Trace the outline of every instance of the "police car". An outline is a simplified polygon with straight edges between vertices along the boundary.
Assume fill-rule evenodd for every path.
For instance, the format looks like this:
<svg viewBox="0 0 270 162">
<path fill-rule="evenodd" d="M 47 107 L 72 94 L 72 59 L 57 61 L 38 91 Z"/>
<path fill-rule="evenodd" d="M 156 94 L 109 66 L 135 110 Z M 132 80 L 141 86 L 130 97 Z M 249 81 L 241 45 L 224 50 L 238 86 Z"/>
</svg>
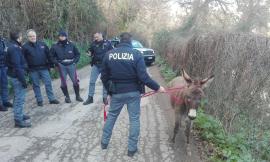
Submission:
<svg viewBox="0 0 270 162">
<path fill-rule="evenodd" d="M 141 52 L 140 53 L 144 56 L 144 60 L 146 64 L 146 65 L 150 66 L 155 60 L 155 53 L 153 49 L 143 47 L 143 46 L 140 42 L 136 40 L 132 40 L 132 47 L 137 50 Z M 115 39 L 110 40 L 110 43 L 111 41 L 113 47 L 114 47 L 118 46 L 116 45 L 119 44 L 120 40 L 115 38 Z"/>
</svg>

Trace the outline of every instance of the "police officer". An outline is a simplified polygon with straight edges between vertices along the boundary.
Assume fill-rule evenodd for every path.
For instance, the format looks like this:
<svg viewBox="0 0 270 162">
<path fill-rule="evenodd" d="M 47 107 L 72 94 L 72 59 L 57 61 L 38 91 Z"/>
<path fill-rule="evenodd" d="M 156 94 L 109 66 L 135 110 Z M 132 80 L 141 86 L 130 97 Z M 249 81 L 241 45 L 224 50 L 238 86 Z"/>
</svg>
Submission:
<svg viewBox="0 0 270 162">
<path fill-rule="evenodd" d="M 27 127 L 31 127 L 31 123 L 26 121 L 30 118 L 30 117 L 24 114 L 23 111 L 24 107 L 25 99 L 27 84 L 25 77 L 27 66 L 26 62 L 23 55 L 22 50 L 21 44 L 22 42 L 22 33 L 19 31 L 12 31 L 11 33 L 10 31 L 10 36 L 11 42 L 7 50 L 7 58 L 6 60 L 8 68 L 8 72 L 7 73 L 10 78 L 13 86 L 14 92 L 13 110 L 14 112 L 15 127 L 21 127 L 19 128 Z"/>
<path fill-rule="evenodd" d="M 110 51 L 105 55 L 101 72 L 101 79 L 106 88 L 111 96 L 111 100 L 110 107 L 106 122 L 103 129 L 103 133 L 102 137 L 101 144 L 102 149 L 106 149 L 111 137 L 113 128 L 116 120 L 122 109 L 126 103 L 130 122 L 128 144 L 128 156 L 132 157 L 137 151 L 137 146 L 140 129 L 140 93 L 143 89 L 141 84 L 145 85 L 154 90 L 161 92 L 165 92 L 164 88 L 150 78 L 146 70 L 144 59 L 140 53 L 140 52 L 132 48 L 131 41 L 131 35 L 128 33 L 122 33 L 120 36 L 120 44 L 114 49 Z"/>
<path fill-rule="evenodd" d="M 38 41 L 37 42 L 36 33 L 33 29 L 28 29 L 27 34 L 28 42 L 23 45 L 23 52 L 29 69 L 34 91 L 38 106 L 43 106 L 43 101 L 40 88 L 40 78 L 43 81 L 49 101 L 50 104 L 59 104 L 59 101 L 55 99 L 55 97 L 53 91 L 51 82 L 51 78 L 48 70 L 53 63 L 52 62 L 50 58 L 50 52 L 48 47 L 44 42 Z"/>
<path fill-rule="evenodd" d="M 89 49 L 89 54 L 92 58 L 91 65 L 92 66 L 91 70 L 89 86 L 89 92 L 87 100 L 82 104 L 87 105 L 93 103 L 93 98 L 95 90 L 95 84 L 100 73 L 102 61 L 105 54 L 107 52 L 113 48 L 110 42 L 106 40 L 103 39 L 102 33 L 95 33 L 94 36 L 94 41 L 91 45 Z M 107 93 L 104 87 L 103 88 L 103 103 L 106 104 L 107 104 Z"/>
<path fill-rule="evenodd" d="M 7 72 L 7 68 L 5 63 L 6 47 L 4 40 L 0 36 L 0 93 L 1 97 L 0 102 L 0 111 L 6 111 L 8 110 L 7 107 L 12 107 L 12 105 L 8 100 L 8 85 Z"/>
<path fill-rule="evenodd" d="M 80 54 L 77 48 L 72 42 L 67 39 L 67 33 L 64 31 L 60 31 L 58 35 L 59 39 L 57 43 L 53 45 L 50 51 L 51 51 L 52 59 L 53 61 L 57 66 L 58 67 L 61 79 L 61 87 L 62 91 L 65 96 L 65 102 L 67 103 L 71 103 L 67 87 L 66 78 L 68 74 L 73 83 L 73 87 L 76 95 L 76 100 L 80 102 L 83 102 L 83 100 L 80 96 L 79 89 L 79 81 L 77 77 L 76 67 L 76 63 L 78 62 L 80 58 Z"/>
</svg>

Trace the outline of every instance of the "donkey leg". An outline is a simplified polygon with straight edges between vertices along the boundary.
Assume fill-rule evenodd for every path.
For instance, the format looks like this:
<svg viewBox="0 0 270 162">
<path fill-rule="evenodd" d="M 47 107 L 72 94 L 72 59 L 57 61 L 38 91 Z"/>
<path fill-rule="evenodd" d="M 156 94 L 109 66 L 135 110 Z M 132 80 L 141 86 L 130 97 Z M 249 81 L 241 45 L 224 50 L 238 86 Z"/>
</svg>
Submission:
<svg viewBox="0 0 270 162">
<path fill-rule="evenodd" d="M 172 142 L 175 143 L 176 134 L 178 133 L 179 129 L 179 122 L 175 122 L 174 133 L 172 138 Z"/>
<path fill-rule="evenodd" d="M 186 122 L 186 126 L 185 133 L 187 140 L 187 144 L 189 144 L 190 140 L 189 136 L 190 138 L 191 121 L 192 120 L 187 119 Z"/>
<path fill-rule="evenodd" d="M 175 143 L 176 134 L 178 133 L 180 124 L 181 124 L 181 120 L 180 111 L 179 107 L 175 107 L 174 111 L 175 109 L 175 120 L 174 133 L 172 138 L 172 142 Z"/>
<path fill-rule="evenodd" d="M 190 136 L 193 123 L 194 122 L 188 119 L 186 121 L 186 128 L 185 132 L 187 140 L 187 144 L 186 149 L 188 155 L 191 156 L 190 141 Z"/>
</svg>

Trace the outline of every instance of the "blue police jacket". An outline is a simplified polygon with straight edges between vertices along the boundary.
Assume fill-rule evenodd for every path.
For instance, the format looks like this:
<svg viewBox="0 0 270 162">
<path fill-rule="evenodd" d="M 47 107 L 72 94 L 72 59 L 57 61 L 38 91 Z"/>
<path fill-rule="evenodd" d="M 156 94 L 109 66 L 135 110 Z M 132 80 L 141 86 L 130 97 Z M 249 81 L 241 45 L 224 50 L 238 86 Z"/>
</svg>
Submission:
<svg viewBox="0 0 270 162">
<path fill-rule="evenodd" d="M 80 58 L 80 54 L 77 48 L 72 42 L 68 41 L 67 40 L 65 44 L 58 42 L 52 46 L 50 52 L 53 63 L 56 64 L 60 63 L 65 66 L 73 64 L 78 62 Z"/>
<path fill-rule="evenodd" d="M 150 88 L 154 90 L 158 90 L 160 86 L 155 81 L 151 79 L 146 70 L 144 59 L 140 52 L 132 47 L 129 43 L 120 43 L 116 48 L 106 53 L 103 60 L 101 71 L 101 79 L 106 89 L 109 91 L 109 81 L 112 81 L 115 85 L 116 93 L 125 93 L 140 90 L 140 83 L 142 83 Z"/>
<path fill-rule="evenodd" d="M 8 76 L 15 78 L 17 78 L 22 84 L 26 84 L 25 76 L 27 67 L 27 64 L 24 58 L 24 57 L 20 43 L 19 43 L 15 41 L 11 41 L 11 43 L 8 47 L 7 52 L 6 61 L 8 68 L 8 73 L 7 71 Z"/>
<path fill-rule="evenodd" d="M 106 52 L 107 52 L 112 49 L 113 49 L 113 48 L 110 42 L 106 40 L 102 40 L 104 41 L 97 42 L 95 41 L 93 42 L 88 50 L 92 53 L 92 64 L 101 64 L 104 56 L 105 56 Z"/>
<path fill-rule="evenodd" d="M 6 45 L 5 47 L 4 39 L 3 41 L 0 37 L 0 67 L 5 67 L 5 57 L 6 53 L 5 51 Z"/>
<path fill-rule="evenodd" d="M 50 58 L 50 52 L 48 47 L 44 42 L 38 41 L 36 43 L 28 42 L 23 45 L 23 53 L 25 57 L 25 59 L 28 65 L 29 70 L 33 70 L 48 69 L 52 63 L 51 59 Z"/>
</svg>

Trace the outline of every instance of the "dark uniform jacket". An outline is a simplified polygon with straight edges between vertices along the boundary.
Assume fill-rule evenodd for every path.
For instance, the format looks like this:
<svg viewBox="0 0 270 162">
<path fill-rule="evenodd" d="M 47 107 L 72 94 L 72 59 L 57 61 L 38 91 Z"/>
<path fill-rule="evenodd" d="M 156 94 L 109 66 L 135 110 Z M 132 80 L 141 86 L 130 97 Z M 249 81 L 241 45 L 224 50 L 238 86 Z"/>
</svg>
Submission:
<svg viewBox="0 0 270 162">
<path fill-rule="evenodd" d="M 108 52 L 104 57 L 102 66 L 101 71 L 101 79 L 104 85 L 108 92 L 113 94 L 130 92 L 135 91 L 141 91 L 141 84 L 145 85 L 154 90 L 158 90 L 160 86 L 155 81 L 151 79 L 146 70 L 145 62 L 143 57 L 138 50 L 132 48 L 131 44 L 125 43 L 120 43 L 116 48 Z"/>
<path fill-rule="evenodd" d="M 6 54 L 5 50 L 6 46 L 4 40 L 3 41 L 1 37 L 0 39 L 0 67 L 5 67 L 5 58 Z"/>
<path fill-rule="evenodd" d="M 24 58 L 24 57 L 20 43 L 19 43 L 15 41 L 11 41 L 10 45 L 8 46 L 6 59 L 6 63 L 8 67 L 8 73 L 7 71 L 8 76 L 15 78 L 17 78 L 23 85 L 27 85 L 26 84 L 25 76 L 27 68 L 27 64 Z"/>
<path fill-rule="evenodd" d="M 94 41 L 91 45 L 89 49 L 90 53 L 91 51 L 92 56 L 91 65 L 100 65 L 102 62 L 103 58 L 106 53 L 107 52 L 112 49 L 113 49 L 113 48 L 110 42 L 106 40 L 105 40 L 98 42 Z"/>
<path fill-rule="evenodd" d="M 50 56 L 50 52 L 48 47 L 44 42 L 38 41 L 36 43 L 28 42 L 23 45 L 23 53 L 25 57 L 26 61 L 28 65 L 29 70 L 37 70 L 46 69 L 50 68 L 50 67 L 52 63 Z"/>
<path fill-rule="evenodd" d="M 54 64 L 58 64 L 59 63 L 66 66 L 69 65 L 73 64 L 78 62 L 80 58 L 80 54 L 77 48 L 72 42 L 68 41 L 66 41 L 66 43 L 57 42 L 57 43 L 53 45 L 50 51 L 51 57 Z"/>
</svg>

